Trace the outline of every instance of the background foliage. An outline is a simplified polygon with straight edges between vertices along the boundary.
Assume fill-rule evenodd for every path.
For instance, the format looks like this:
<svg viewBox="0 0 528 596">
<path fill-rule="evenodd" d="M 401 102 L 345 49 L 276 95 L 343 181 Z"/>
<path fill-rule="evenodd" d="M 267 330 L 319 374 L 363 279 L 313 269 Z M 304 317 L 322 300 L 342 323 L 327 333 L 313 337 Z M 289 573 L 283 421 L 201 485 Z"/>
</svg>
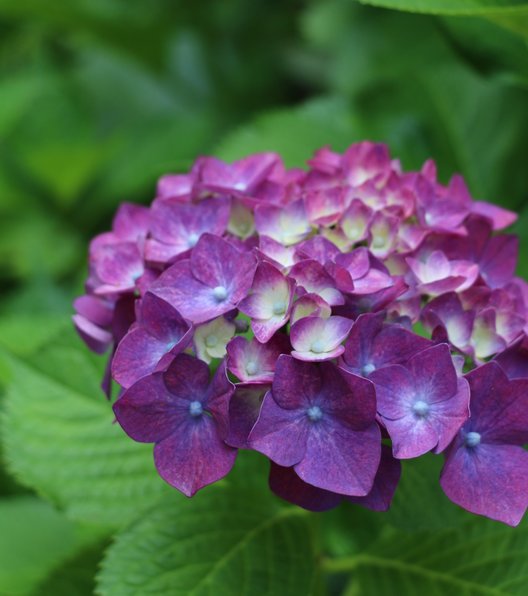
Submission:
<svg viewBox="0 0 528 596">
<path fill-rule="evenodd" d="M 71 299 L 82 290 L 88 238 L 109 226 L 114 209 L 122 200 L 149 203 L 159 174 L 187 169 L 198 154 L 212 153 L 229 160 L 260 149 L 281 151 L 288 165 L 301 165 L 316 147 L 329 143 L 337 150 L 363 138 L 388 142 L 406 168 L 418 168 L 429 155 L 436 158 L 443 180 L 455 171 L 463 173 L 474 195 L 518 210 L 521 257 L 518 273 L 528 276 L 528 1 L 517 0 L 364 0 L 368 7 L 351 0 L 316 2 L 265 0 L 191 3 L 166 0 L 73 0 L 49 4 L 36 0 L 0 0 L 0 433 L 0 594 L 57 596 L 151 594 L 343 594 L 347 595 L 410 594 L 525 594 L 528 586 L 528 521 L 515 530 L 462 513 L 445 499 L 437 486 L 440 458 L 405 462 L 401 486 L 391 513 L 377 515 L 350 505 L 319 516 L 286 506 L 266 491 L 266 463 L 259 455 L 242 453 L 232 476 L 189 501 L 165 485 L 154 473 L 150 447 L 132 443 L 112 422 L 111 409 L 98 388 L 102 362 L 87 352 L 70 328 Z"/>
</svg>

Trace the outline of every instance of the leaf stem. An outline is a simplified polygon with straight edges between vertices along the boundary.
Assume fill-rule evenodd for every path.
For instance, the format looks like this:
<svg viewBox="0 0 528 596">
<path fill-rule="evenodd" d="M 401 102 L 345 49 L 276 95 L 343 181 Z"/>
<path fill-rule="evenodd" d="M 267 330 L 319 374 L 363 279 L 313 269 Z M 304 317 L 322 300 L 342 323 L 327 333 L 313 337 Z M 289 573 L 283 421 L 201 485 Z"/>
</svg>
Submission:
<svg viewBox="0 0 528 596">
<path fill-rule="evenodd" d="M 323 573 L 332 574 L 346 573 L 355 570 L 362 562 L 360 556 L 346 556 L 348 557 L 332 558 L 324 558 L 321 562 L 321 569 Z"/>
</svg>

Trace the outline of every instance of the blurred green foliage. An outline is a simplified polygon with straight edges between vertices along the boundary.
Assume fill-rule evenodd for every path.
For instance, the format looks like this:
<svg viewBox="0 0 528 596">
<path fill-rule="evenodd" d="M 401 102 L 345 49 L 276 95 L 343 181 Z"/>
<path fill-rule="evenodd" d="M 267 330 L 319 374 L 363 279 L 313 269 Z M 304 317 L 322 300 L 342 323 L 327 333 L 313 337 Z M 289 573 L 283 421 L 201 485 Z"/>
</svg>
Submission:
<svg viewBox="0 0 528 596">
<path fill-rule="evenodd" d="M 263 460 L 243 454 L 230 481 L 189 503 L 170 492 L 154 474 L 148 449 L 130 442 L 111 425 L 111 413 L 97 386 L 102 363 L 89 355 L 70 329 L 71 298 L 82 291 L 88 241 L 95 233 L 108 228 L 115 208 L 122 200 L 149 203 L 159 174 L 187 169 L 199 154 L 211 153 L 230 160 L 258 150 L 281 151 L 288 165 L 302 165 L 316 147 L 329 143 L 338 150 L 364 137 L 387 142 L 406 168 L 418 168 L 428 156 L 436 159 L 442 179 L 457 171 L 465 176 L 474 195 L 515 209 L 521 214 L 514 230 L 522 237 L 519 273 L 528 277 L 528 1 L 434 0 L 364 1 L 404 10 L 400 12 L 364 6 L 351 0 L 299 1 L 266 0 L 189 3 L 167 0 L 74 0 L 52 3 L 35 0 L 0 0 L 0 407 L 2 414 L 0 465 L 0 594 L 79 595 L 93 593 L 96 571 L 107 538 L 138 516 L 143 520 L 122 531 L 106 556 L 98 590 L 103 595 L 141 594 L 146 585 L 156 594 L 235 594 L 242 566 L 252 590 L 299 594 L 299 589 L 318 594 L 323 588 L 317 571 L 322 556 L 348 556 L 349 568 L 336 571 L 326 583 L 329 593 L 366 594 L 463 593 L 521 594 L 526 586 L 528 543 L 526 524 L 511 534 L 493 525 L 473 523 L 435 491 L 435 466 L 408 463 L 393 511 L 384 518 L 348 506 L 319 517 L 284 509 L 261 487 L 259 499 L 246 493 L 255 465 L 264 484 Z M 184 548 L 170 547 L 185 531 L 195 535 L 191 559 Z M 203 517 L 213 502 L 237 534 L 228 534 L 220 516 Z M 455 563 L 468 554 L 466 571 L 455 571 Z M 230 504 L 241 512 L 240 522 L 232 518 Z M 459 540 L 463 547 L 453 554 L 448 547 Z M 216 544 L 212 551 L 197 527 Z M 444 558 L 427 554 L 444 549 Z"/>
</svg>

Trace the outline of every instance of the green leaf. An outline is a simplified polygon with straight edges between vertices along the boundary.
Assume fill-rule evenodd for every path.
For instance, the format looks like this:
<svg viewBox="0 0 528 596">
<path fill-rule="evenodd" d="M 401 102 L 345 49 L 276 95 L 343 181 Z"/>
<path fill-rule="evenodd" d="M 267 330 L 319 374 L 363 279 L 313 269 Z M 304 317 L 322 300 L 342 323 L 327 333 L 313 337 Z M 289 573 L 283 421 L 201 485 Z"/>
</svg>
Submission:
<svg viewBox="0 0 528 596">
<path fill-rule="evenodd" d="M 98 570 L 98 565 L 102 558 L 104 545 L 103 543 L 98 543 L 82 551 L 74 557 L 70 558 L 52 572 L 46 579 L 34 589 L 31 596 L 93 596 L 95 588 L 95 577 Z"/>
<path fill-rule="evenodd" d="M 376 596 L 380 594 L 404 594 L 410 596 L 428 594 L 439 596 L 472 596 L 487 595 L 492 596 L 525 595 L 528 575 L 528 528 L 526 523 L 515 529 L 489 520 L 478 519 L 465 524 L 462 528 L 441 530 L 431 533 L 408 535 L 396 532 L 381 539 L 376 545 L 357 555 L 328 562 L 325 569 L 329 572 L 349 572 L 352 578 L 345 595 Z"/>
<path fill-rule="evenodd" d="M 435 14 L 483 15 L 483 14 L 503 12 L 505 14 L 528 10 L 528 2 L 525 0 L 359 0 L 365 4 L 414 12 Z"/>
<path fill-rule="evenodd" d="M 237 596 L 259 594 L 294 596 L 313 594 L 317 580 L 314 539 L 310 522 L 311 517 L 299 508 L 278 508 L 274 499 L 244 489 L 218 486 L 199 494 L 191 500 L 167 498 L 131 527 L 118 535 L 114 544 L 107 552 L 98 581 L 98 593 L 103 596 L 154 595 L 189 596 L 208 595 Z"/>
<path fill-rule="evenodd" d="M 437 530 L 448 527 L 455 527 L 467 520 L 468 514 L 450 501 L 443 492 L 439 483 L 440 472 L 444 461 L 443 457 L 427 454 L 415 459 L 402 461 L 402 475 L 390 509 L 384 516 L 385 520 L 396 527 L 409 531 L 430 530 Z"/>
<path fill-rule="evenodd" d="M 152 446 L 133 442 L 114 422 L 110 405 L 100 390 L 101 368 L 94 365 L 94 361 L 71 330 L 72 342 L 62 341 L 48 344 L 45 350 L 39 350 L 24 362 L 12 355 L 6 354 L 5 359 L 11 372 L 5 399 L 2 432 L 5 456 L 9 469 L 21 483 L 33 488 L 65 509 L 71 517 L 111 526 L 120 526 L 126 523 L 165 492 L 172 490 L 157 476 L 152 459 Z"/>
<path fill-rule="evenodd" d="M 92 542 L 97 534 L 92 530 L 77 526 L 46 503 L 34 497 L 28 496 L 0 500 L 0 584 L 0 593 L 7 595 L 26 594 L 57 565 L 84 546 Z"/>
<path fill-rule="evenodd" d="M 252 152 L 272 151 L 280 153 L 288 167 L 302 166 L 317 148 L 329 144 L 336 150 L 342 150 L 358 139 L 358 127 L 353 118 L 346 101 L 332 98 L 322 98 L 308 103 L 297 108 L 280 110 L 259 116 L 253 123 L 244 126 L 227 137 L 214 153 L 227 161 L 238 159 Z"/>
<path fill-rule="evenodd" d="M 524 37 L 528 36 L 528 2 L 524 0 L 359 0 L 361 3 L 386 8 L 427 14 L 469 16 L 479 16 L 492 20 L 501 26 L 517 33 Z"/>
</svg>

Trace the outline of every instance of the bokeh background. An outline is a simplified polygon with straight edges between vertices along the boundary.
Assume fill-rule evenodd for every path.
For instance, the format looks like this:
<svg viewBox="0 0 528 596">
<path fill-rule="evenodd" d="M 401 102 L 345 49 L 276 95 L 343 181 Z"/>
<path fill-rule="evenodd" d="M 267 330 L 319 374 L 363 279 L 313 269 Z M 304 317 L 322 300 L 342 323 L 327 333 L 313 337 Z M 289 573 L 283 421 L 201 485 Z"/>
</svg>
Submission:
<svg viewBox="0 0 528 596">
<path fill-rule="evenodd" d="M 242 0 L 189 2 L 168 0 L 76 0 L 49 2 L 34 0 L 0 0 L 0 406 L 3 415 L 0 484 L 0 594 L 72 595 L 93 593 L 96 569 L 112 530 L 128 522 L 150 490 L 136 487 L 155 478 L 131 479 L 126 489 L 97 485 L 97 474 L 109 480 L 124 468 L 133 475 L 143 468 L 121 443 L 114 457 L 89 447 L 91 441 L 104 443 L 110 411 L 98 389 L 100 362 L 87 355 L 70 328 L 71 300 L 82 291 L 89 238 L 110 226 L 112 215 L 120 201 L 150 203 L 160 174 L 187 170 L 199 154 L 213 154 L 228 160 L 259 150 L 281 151 L 288 165 L 302 165 L 316 147 L 327 144 L 340 151 L 357 139 L 385 140 L 406 168 L 418 168 L 430 156 L 436 160 L 443 181 L 456 171 L 463 174 L 475 198 L 488 200 L 516 210 L 521 216 L 514 230 L 521 235 L 520 275 L 528 275 L 528 8 L 520 1 L 526 12 L 517 14 L 488 10 L 475 15 L 422 15 L 375 8 L 347 0 Z M 108 468 L 94 470 L 95 462 L 105 459 Z"/>
</svg>

